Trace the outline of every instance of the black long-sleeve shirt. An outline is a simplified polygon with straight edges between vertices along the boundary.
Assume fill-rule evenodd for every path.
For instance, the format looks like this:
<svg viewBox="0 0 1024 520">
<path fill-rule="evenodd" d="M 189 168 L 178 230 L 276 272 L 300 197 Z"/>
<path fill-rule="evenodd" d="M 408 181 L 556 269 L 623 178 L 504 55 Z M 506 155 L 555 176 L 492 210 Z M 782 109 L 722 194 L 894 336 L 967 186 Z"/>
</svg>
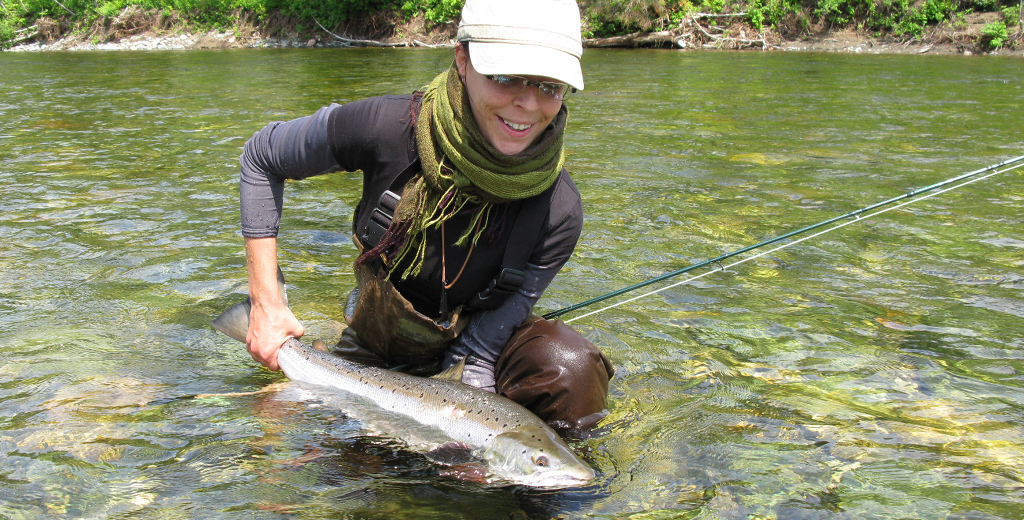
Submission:
<svg viewBox="0 0 1024 520">
<path fill-rule="evenodd" d="M 357 237 L 363 229 L 375 203 L 401 171 L 419 168 L 411 96 L 383 96 L 320 109 L 315 114 L 287 122 L 269 123 L 246 143 L 241 159 L 241 212 L 243 236 L 256 238 L 277 236 L 280 224 L 285 179 L 299 179 L 341 170 L 363 172 L 363 193 L 352 224 Z M 515 328 L 529 315 L 536 301 L 571 255 L 582 229 L 582 207 L 579 193 L 564 169 L 556 183 L 542 228 L 535 244 L 507 244 L 519 203 L 498 204 L 492 212 L 492 232 L 472 249 L 453 245 L 469 223 L 469 214 L 458 215 L 446 224 L 446 244 L 442 245 L 440 231 L 427 232 L 427 255 L 421 274 L 401 281 L 396 274 L 392 279 L 399 291 L 426 315 L 436 315 L 439 308 L 443 266 L 451 279 L 469 255 L 466 269 L 446 295 L 450 308 L 467 301 L 496 276 L 506 247 L 531 247 L 524 285 L 497 309 L 470 313 L 467 327 L 449 348 L 448 363 L 473 353 L 467 366 L 468 382 L 484 387 L 493 386 L 493 366 Z M 441 265 L 442 248 L 447 266 Z"/>
</svg>

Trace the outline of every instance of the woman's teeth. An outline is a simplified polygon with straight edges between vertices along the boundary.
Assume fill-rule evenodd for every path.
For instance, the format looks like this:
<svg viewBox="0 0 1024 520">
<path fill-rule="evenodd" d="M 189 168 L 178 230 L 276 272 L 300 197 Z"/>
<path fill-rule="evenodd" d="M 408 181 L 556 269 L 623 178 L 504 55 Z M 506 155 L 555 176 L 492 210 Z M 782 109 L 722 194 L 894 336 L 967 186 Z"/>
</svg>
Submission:
<svg viewBox="0 0 1024 520">
<path fill-rule="evenodd" d="M 530 128 L 533 125 L 527 124 L 519 124 L 511 122 L 502 118 L 503 122 L 507 125 L 514 130 L 518 131 L 522 131 Z"/>
</svg>

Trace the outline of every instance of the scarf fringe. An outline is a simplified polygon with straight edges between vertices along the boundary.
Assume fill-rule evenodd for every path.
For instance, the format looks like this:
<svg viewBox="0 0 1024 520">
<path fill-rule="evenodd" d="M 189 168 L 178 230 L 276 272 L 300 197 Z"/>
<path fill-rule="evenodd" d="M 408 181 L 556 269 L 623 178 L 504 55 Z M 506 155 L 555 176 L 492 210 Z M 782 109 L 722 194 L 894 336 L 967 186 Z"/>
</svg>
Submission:
<svg viewBox="0 0 1024 520">
<path fill-rule="evenodd" d="M 395 269 L 411 253 L 411 260 L 400 276 L 401 280 L 420 275 L 426 256 L 426 232 L 437 228 L 472 205 L 478 205 L 468 225 L 454 244 L 459 246 L 476 245 L 483 235 L 494 236 L 493 224 L 504 226 L 503 218 L 492 219 L 495 204 L 524 199 L 543 192 L 559 177 L 564 159 L 562 141 L 567 115 L 564 104 L 550 127 L 525 152 L 511 156 L 500 154 L 482 135 L 473 115 L 461 80 L 454 65 L 439 75 L 425 88 L 415 126 L 418 152 L 424 169 L 406 185 L 391 225 L 378 244 L 356 259 L 356 266 L 381 257 L 384 262 L 383 276 L 390 277 Z"/>
</svg>

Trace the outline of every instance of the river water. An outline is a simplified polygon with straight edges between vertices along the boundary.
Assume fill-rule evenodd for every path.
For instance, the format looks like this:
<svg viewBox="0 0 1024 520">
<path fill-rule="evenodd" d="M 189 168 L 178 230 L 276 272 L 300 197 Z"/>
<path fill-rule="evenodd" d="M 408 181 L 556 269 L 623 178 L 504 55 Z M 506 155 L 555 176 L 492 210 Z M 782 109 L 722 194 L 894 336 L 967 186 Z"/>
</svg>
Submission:
<svg viewBox="0 0 1024 520">
<path fill-rule="evenodd" d="M 782 250 L 573 322 L 608 354 L 616 366 L 608 418 L 596 434 L 573 445 L 599 472 L 592 486 L 570 490 L 490 489 L 442 475 L 443 470 L 390 438 L 366 431 L 339 410 L 279 394 L 223 395 L 255 391 L 284 377 L 259 369 L 241 345 L 214 332 L 208 321 L 246 292 L 237 203 L 237 158 L 244 140 L 267 122 L 305 115 L 328 103 L 414 90 L 447 65 L 448 54 L 434 50 L 313 50 L 0 54 L 0 468 L 0 518 L 514 518 L 1024 518 L 1024 173 L 1014 170 L 838 229 Z M 594 50 L 586 53 L 587 90 L 569 100 L 568 165 L 584 198 L 587 221 L 576 254 L 539 304 L 541 313 L 554 310 L 1024 153 L 1024 61 L 1017 58 Z M 339 300 L 353 284 L 349 223 L 360 189 L 358 174 L 341 173 L 289 184 L 280 247 L 293 307 L 312 337 L 338 337 Z"/>
</svg>

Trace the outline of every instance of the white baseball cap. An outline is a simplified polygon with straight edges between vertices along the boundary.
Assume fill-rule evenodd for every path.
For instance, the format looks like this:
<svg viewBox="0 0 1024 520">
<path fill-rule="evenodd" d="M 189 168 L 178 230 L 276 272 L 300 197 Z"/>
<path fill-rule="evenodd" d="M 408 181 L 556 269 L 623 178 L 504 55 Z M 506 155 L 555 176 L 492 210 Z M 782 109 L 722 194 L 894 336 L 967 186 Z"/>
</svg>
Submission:
<svg viewBox="0 0 1024 520">
<path fill-rule="evenodd" d="M 582 45 L 579 8 L 575 0 L 466 0 L 457 34 L 457 40 L 469 42 L 470 56 L 473 67 L 481 74 L 511 74 L 548 77 L 568 84 L 581 91 L 584 87 L 581 65 Z"/>
</svg>

